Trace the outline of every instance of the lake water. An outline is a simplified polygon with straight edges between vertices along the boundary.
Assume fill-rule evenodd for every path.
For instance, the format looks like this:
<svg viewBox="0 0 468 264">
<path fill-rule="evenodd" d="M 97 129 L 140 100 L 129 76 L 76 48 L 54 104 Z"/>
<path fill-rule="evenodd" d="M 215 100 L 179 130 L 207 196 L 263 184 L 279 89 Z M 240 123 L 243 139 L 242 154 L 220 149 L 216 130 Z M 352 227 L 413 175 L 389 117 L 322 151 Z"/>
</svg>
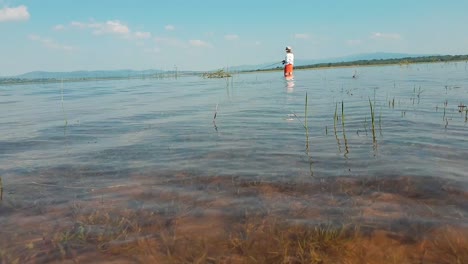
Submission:
<svg viewBox="0 0 468 264">
<path fill-rule="evenodd" d="M 285 81 L 279 72 L 235 74 L 231 79 L 205 79 L 196 76 L 175 78 L 77 82 L 0 86 L 0 175 L 3 187 L 3 198 L 0 204 L 0 262 L 41 263 L 92 259 L 133 261 L 132 256 L 151 256 L 163 262 L 184 262 L 165 251 L 124 254 L 113 253 L 107 248 L 135 245 L 142 249 L 142 240 L 161 241 L 162 233 L 177 229 L 188 240 L 221 230 L 230 235 L 235 228 L 225 227 L 251 215 L 265 217 L 275 216 L 289 223 L 338 224 L 361 223 L 364 230 L 387 230 L 415 238 L 443 225 L 467 231 L 468 201 L 468 124 L 467 120 L 468 82 L 467 62 L 454 63 L 306 70 L 296 70 L 294 81 Z M 169 227 L 147 228 L 149 219 L 156 215 L 161 219 L 179 222 Z M 113 236 L 109 230 L 123 230 L 113 219 L 126 219 L 133 224 L 123 234 Z"/>
</svg>

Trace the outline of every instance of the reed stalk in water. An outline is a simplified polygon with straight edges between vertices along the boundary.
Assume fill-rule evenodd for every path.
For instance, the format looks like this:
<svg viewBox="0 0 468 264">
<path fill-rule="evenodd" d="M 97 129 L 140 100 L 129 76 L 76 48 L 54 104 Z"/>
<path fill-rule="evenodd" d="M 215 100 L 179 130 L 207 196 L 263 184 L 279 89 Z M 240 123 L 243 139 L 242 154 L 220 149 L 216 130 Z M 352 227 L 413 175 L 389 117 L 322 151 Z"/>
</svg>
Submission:
<svg viewBox="0 0 468 264">
<path fill-rule="evenodd" d="M 308 96 L 306 91 L 305 102 L 305 111 L 304 120 L 304 124 L 306 135 L 306 149 L 308 153 L 309 151 L 309 132 L 307 119 L 308 109 Z"/>
<path fill-rule="evenodd" d="M 3 185 L 1 175 L 0 178 L 0 201 L 3 200 Z"/>
<path fill-rule="evenodd" d="M 309 135 L 308 120 L 307 121 L 308 113 L 308 96 L 306 91 L 304 113 L 304 118 L 303 122 L 293 111 L 293 114 L 299 122 L 301 122 L 305 130 L 306 142 L 306 155 L 307 155 L 309 159 L 310 171 L 312 177 L 313 175 L 312 165 L 313 161 L 312 158 L 310 154 Z"/>
<path fill-rule="evenodd" d="M 338 148 L 341 154 L 341 147 L 339 138 L 338 138 L 336 125 L 338 121 L 338 117 L 337 110 L 338 112 L 337 108 L 338 110 L 337 106 L 338 104 L 337 102 L 335 106 L 334 121 L 334 131 L 335 137 L 337 141 Z"/>
<path fill-rule="evenodd" d="M 215 122 L 217 115 L 218 108 L 218 104 L 217 102 L 216 107 L 213 119 L 213 124 L 216 131 L 218 131 L 218 129 L 216 125 L 216 120 Z"/>
<path fill-rule="evenodd" d="M 342 101 L 342 114 L 341 118 L 342 124 L 343 134 L 345 146 L 345 155 L 344 153 L 345 157 L 346 157 L 349 152 L 348 144 L 346 135 L 345 130 L 345 124 L 344 107 L 344 101 Z"/>
<path fill-rule="evenodd" d="M 371 121 L 372 131 L 373 139 L 373 143 L 376 143 L 375 126 L 375 115 L 373 106 L 371 101 L 369 97 L 370 110 L 371 112 Z"/>
<path fill-rule="evenodd" d="M 309 137 L 308 120 L 307 122 L 308 112 L 308 96 L 306 91 L 305 104 L 305 109 L 304 126 L 306 134 L 306 153 L 308 157 L 309 161 L 309 167 L 310 175 L 313 176 L 314 176 L 313 169 L 312 167 L 313 161 L 312 157 L 310 153 Z"/>
<path fill-rule="evenodd" d="M 379 120 L 379 128 L 380 134 L 382 137 L 382 125 L 381 127 L 382 121 L 382 109 L 380 109 Z"/>
</svg>

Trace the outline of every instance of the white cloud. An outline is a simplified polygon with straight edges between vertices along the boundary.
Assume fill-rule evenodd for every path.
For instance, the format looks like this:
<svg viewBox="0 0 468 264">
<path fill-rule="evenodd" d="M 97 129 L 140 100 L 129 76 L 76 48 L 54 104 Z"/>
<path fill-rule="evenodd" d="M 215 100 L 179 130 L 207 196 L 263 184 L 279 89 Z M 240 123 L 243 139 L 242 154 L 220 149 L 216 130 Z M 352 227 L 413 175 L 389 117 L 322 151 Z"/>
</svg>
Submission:
<svg viewBox="0 0 468 264">
<path fill-rule="evenodd" d="M 92 32 L 95 36 L 112 35 L 117 36 L 127 40 L 134 40 L 136 45 L 141 45 L 142 40 L 150 39 L 152 36 L 151 32 L 141 31 L 137 31 L 133 32 L 126 24 L 118 20 L 111 20 L 104 22 L 100 22 L 92 20 L 88 22 L 84 22 L 74 21 L 70 23 L 70 27 L 82 30 L 88 30 Z"/>
<path fill-rule="evenodd" d="M 134 36 L 138 39 L 147 39 L 151 38 L 151 33 L 149 32 L 135 32 Z"/>
<path fill-rule="evenodd" d="M 258 46 L 262 44 L 261 43 L 260 41 L 255 41 L 254 44 Z"/>
<path fill-rule="evenodd" d="M 212 45 L 208 43 L 201 40 L 189 40 L 189 44 L 192 46 L 197 47 L 212 47 Z"/>
<path fill-rule="evenodd" d="M 401 39 L 401 35 L 400 35 L 396 33 L 388 33 L 374 32 L 376 33 L 372 33 L 370 37 L 372 39 L 384 39 L 397 40 Z"/>
<path fill-rule="evenodd" d="M 14 8 L 9 8 L 7 7 L 0 9 L 0 22 L 13 21 L 22 21 L 27 20 L 31 17 L 28 11 L 26 6 L 22 5 L 19 6 Z"/>
<path fill-rule="evenodd" d="M 308 39 L 311 37 L 307 34 L 303 33 L 296 33 L 294 36 L 294 38 L 299 39 Z"/>
<path fill-rule="evenodd" d="M 59 24 L 55 26 L 54 25 L 53 30 L 58 31 L 64 30 L 65 28 L 65 26 L 61 24 Z"/>
<path fill-rule="evenodd" d="M 87 24 L 81 22 L 73 21 L 69 24 L 73 27 L 74 27 L 78 28 L 83 29 L 88 27 Z"/>
<path fill-rule="evenodd" d="M 69 24 L 73 27 L 81 29 L 91 29 L 93 30 L 93 34 L 98 35 L 110 34 L 124 36 L 128 36 L 131 32 L 128 26 L 118 20 L 110 20 L 103 23 L 101 22 L 94 22 L 86 23 L 74 21 Z"/>
<path fill-rule="evenodd" d="M 43 46 L 48 48 L 51 49 L 66 51 L 72 51 L 76 50 L 76 48 L 72 46 L 60 44 L 55 41 L 51 39 L 40 37 L 42 36 L 34 35 L 30 35 L 28 36 L 30 40 L 41 43 Z"/>
<path fill-rule="evenodd" d="M 93 33 L 97 35 L 105 34 L 109 34 L 126 35 L 130 33 L 130 29 L 124 24 L 117 20 L 112 20 L 114 21 L 108 21 L 102 24 L 99 23 L 91 24 L 91 27 L 95 28 L 94 32 Z"/>
<path fill-rule="evenodd" d="M 168 24 L 170 25 L 166 25 L 165 28 L 165 30 L 170 31 L 174 31 L 175 30 L 175 26 Z"/>
<path fill-rule="evenodd" d="M 229 34 L 224 36 L 225 39 L 230 41 L 239 39 L 239 36 L 235 34 Z"/>
<path fill-rule="evenodd" d="M 352 46 L 356 46 L 362 44 L 362 40 L 358 39 L 350 39 L 352 40 L 348 40 L 347 39 L 346 44 Z"/>
</svg>

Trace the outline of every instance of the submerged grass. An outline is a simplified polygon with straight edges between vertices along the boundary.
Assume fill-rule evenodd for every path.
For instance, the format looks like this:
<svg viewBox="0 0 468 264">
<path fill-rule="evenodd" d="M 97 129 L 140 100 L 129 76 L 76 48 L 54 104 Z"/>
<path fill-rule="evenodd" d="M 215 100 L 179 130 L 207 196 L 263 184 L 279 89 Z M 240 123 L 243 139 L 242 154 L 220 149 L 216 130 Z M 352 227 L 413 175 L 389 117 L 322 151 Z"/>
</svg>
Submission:
<svg viewBox="0 0 468 264">
<path fill-rule="evenodd" d="M 239 259 L 250 260 L 254 263 L 335 263 L 346 254 L 342 250 L 345 246 L 346 242 L 350 237 L 347 228 L 343 227 L 334 227 L 328 224 L 312 227 L 308 227 L 301 225 L 288 225 L 277 219 L 273 219 L 259 224 L 255 225 L 249 224 L 250 228 L 242 229 L 235 233 L 230 238 L 230 251 L 236 254 Z"/>
<path fill-rule="evenodd" d="M 195 212 L 193 207 L 197 202 L 183 198 L 183 194 L 154 194 L 143 192 L 140 196 L 150 197 L 155 196 L 159 205 L 153 209 L 130 209 L 110 200 L 76 203 L 67 210 L 67 221 L 59 225 L 41 225 L 29 240 L 12 243 L 16 248 L 10 246 L 0 249 L 0 263 L 83 263 L 87 262 L 146 263 L 348 263 L 468 263 L 468 230 L 442 226 L 428 229 L 422 234 L 412 235 L 408 233 L 376 228 L 369 229 L 360 221 L 347 221 L 336 223 L 308 215 L 311 207 L 299 207 L 295 201 L 285 217 L 274 210 L 250 209 L 246 205 L 241 213 L 235 207 L 229 209 L 229 214 L 217 217 L 214 213 L 227 203 L 222 200 L 197 204 L 206 207 L 204 211 Z M 269 195 L 265 192 L 279 191 L 282 187 L 264 183 L 250 184 L 246 182 L 232 187 L 241 188 L 241 193 Z M 327 185 L 325 191 L 336 195 L 345 194 L 362 193 L 364 186 L 373 184 L 369 182 L 363 185 L 346 184 L 341 191 L 331 191 L 335 188 Z M 311 186 L 299 186 L 307 195 Z M 298 192 L 290 187 L 284 187 L 284 191 L 289 191 Z M 176 206 L 185 200 L 186 206 Z M 295 221 L 294 219 L 308 219 L 311 221 Z M 298 191 L 299 198 L 304 198 L 302 193 Z M 379 200 L 379 196 L 373 195 L 374 199 Z"/>
</svg>

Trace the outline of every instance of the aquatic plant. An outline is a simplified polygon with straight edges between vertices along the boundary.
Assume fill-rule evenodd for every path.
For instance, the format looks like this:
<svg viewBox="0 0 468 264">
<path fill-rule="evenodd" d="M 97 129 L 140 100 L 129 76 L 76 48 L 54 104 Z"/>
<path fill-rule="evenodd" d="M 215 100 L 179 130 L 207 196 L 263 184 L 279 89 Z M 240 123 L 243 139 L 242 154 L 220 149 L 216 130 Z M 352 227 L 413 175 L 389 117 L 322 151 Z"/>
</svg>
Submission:
<svg viewBox="0 0 468 264">
<path fill-rule="evenodd" d="M 395 97 L 394 99 L 393 97 L 393 99 L 389 101 L 389 108 L 394 108 Z"/>
<path fill-rule="evenodd" d="M 345 145 L 345 157 L 349 152 L 349 151 L 347 139 L 345 129 L 345 124 L 344 107 L 344 101 L 342 101 L 342 109 L 341 119 L 343 136 Z"/>
<path fill-rule="evenodd" d="M 312 158 L 310 154 L 309 133 L 308 120 L 308 95 L 306 91 L 305 98 L 304 114 L 304 118 L 303 122 L 293 111 L 293 114 L 296 118 L 302 125 L 305 131 L 306 149 L 306 153 L 308 157 L 310 166 L 309 168 L 311 176 L 313 176 L 313 172 L 312 167 L 313 162 Z"/>
<path fill-rule="evenodd" d="M 215 122 L 217 115 L 218 108 L 218 104 L 217 102 L 214 115 L 213 120 L 213 124 L 216 131 L 218 131 L 217 125 L 216 124 L 216 120 Z"/>
<path fill-rule="evenodd" d="M 419 86 L 419 89 L 417 93 L 418 102 L 419 104 L 421 93 L 422 95 L 423 89 L 422 91 L 421 86 Z"/>
<path fill-rule="evenodd" d="M 308 118 L 308 96 L 306 91 L 305 102 L 305 116 L 304 118 L 305 122 L 306 142 L 306 153 L 308 157 L 309 163 L 309 171 L 311 176 L 313 176 L 314 175 L 312 166 L 313 162 L 313 161 L 312 157 L 310 153 L 309 136 Z"/>
<path fill-rule="evenodd" d="M 304 116 L 304 120 L 302 120 L 298 117 L 296 113 L 292 113 L 296 119 L 297 120 L 301 123 L 306 132 L 306 135 L 308 135 L 308 126 L 307 122 L 308 108 L 308 96 L 306 91 L 305 99 Z"/>
<path fill-rule="evenodd" d="M 379 130 L 380 136 L 383 136 L 382 129 L 382 109 L 380 109 L 379 120 Z"/>
<path fill-rule="evenodd" d="M 307 153 L 309 150 L 309 134 L 308 121 L 307 116 L 308 118 L 308 96 L 306 91 L 305 100 L 305 105 L 304 122 L 304 126 L 306 134 L 306 147 Z"/>
<path fill-rule="evenodd" d="M 375 145 L 376 141 L 375 124 L 375 117 L 374 108 L 372 103 L 369 97 L 369 101 L 371 116 L 371 126 L 372 130 L 371 128 L 373 138 L 373 142 Z"/>
<path fill-rule="evenodd" d="M 306 149 L 306 153 L 308 157 L 310 166 L 310 170 L 311 176 L 313 175 L 312 168 L 312 162 L 313 164 L 312 158 L 310 154 L 309 134 L 308 119 L 308 96 L 307 91 L 305 95 L 304 113 L 304 117 L 303 122 L 293 111 L 293 114 L 297 120 L 301 123 L 305 131 L 305 135 L 306 145 L 305 143 Z"/>
<path fill-rule="evenodd" d="M 333 117 L 334 121 L 334 132 L 338 147 L 340 154 L 341 152 L 341 147 L 339 138 L 337 133 L 337 129 L 336 125 L 338 121 L 338 111 L 337 113 L 338 109 L 338 103 L 336 103 L 335 106 L 334 119 Z"/>
<path fill-rule="evenodd" d="M 232 75 L 224 70 L 225 69 L 221 69 L 219 70 L 214 72 L 210 72 L 204 73 L 202 75 L 203 78 L 225 78 L 232 77 Z"/>
<path fill-rule="evenodd" d="M 446 118 L 446 107 L 444 107 L 443 118 L 444 121 Z"/>
<path fill-rule="evenodd" d="M 465 112 L 465 122 L 467 122 L 468 120 L 468 110 L 467 106 L 460 102 L 459 106 L 458 104 L 458 108 L 459 114 L 460 112 L 463 117 L 463 112 Z"/>
<path fill-rule="evenodd" d="M 345 254 L 339 250 L 345 248 L 346 241 L 349 239 L 348 228 L 343 226 L 336 227 L 328 223 L 310 228 L 306 228 L 300 225 L 289 226 L 276 219 L 261 224 L 252 226 L 249 222 L 246 227 L 242 227 L 238 232 L 231 235 L 230 240 L 230 250 L 247 260 L 253 261 L 253 263 L 336 263 Z M 268 253 L 263 255 L 261 252 Z"/>
<path fill-rule="evenodd" d="M 413 215 L 411 203 L 423 203 L 433 213 L 438 214 L 437 207 L 443 207 L 439 199 L 451 194 L 454 201 L 464 197 L 462 192 L 447 192 L 445 187 L 426 198 L 428 184 L 440 184 L 440 180 L 433 180 L 424 184 L 419 180 L 390 177 L 382 179 L 346 178 L 324 180 L 319 183 L 292 182 L 280 183 L 245 180 L 235 180 L 229 177 L 194 177 L 190 174 L 176 176 L 177 182 L 152 185 L 122 186 L 109 189 L 94 189 L 94 199 L 75 200 L 68 208 L 61 205 L 46 205 L 54 216 L 60 216 L 59 221 L 54 219 L 37 226 L 37 230 L 22 232 L 21 228 L 0 232 L 0 263 L 27 263 L 124 262 L 128 260 L 140 263 L 359 263 L 468 263 L 468 228 L 434 223 L 426 225 L 417 220 L 408 220 L 406 214 Z M 453 204 L 455 210 L 447 215 L 450 219 L 464 220 L 463 201 Z M 389 206 L 411 205 L 401 207 L 398 213 L 380 217 L 387 209 L 368 204 L 378 204 L 384 201 Z M 318 208 L 317 203 L 342 207 L 339 220 L 326 214 L 339 212 L 326 206 Z M 200 200 L 192 193 L 173 191 L 175 186 L 183 189 L 198 190 L 205 198 Z M 248 195 L 252 203 L 239 202 L 238 196 Z M 127 204 L 137 201 L 148 203 L 136 208 Z M 291 200 L 290 206 L 282 208 L 277 204 Z M 111 193 L 117 196 L 102 196 Z M 230 207 L 226 213 L 227 203 Z"/>
<path fill-rule="evenodd" d="M 0 177 L 0 201 L 4 200 L 3 199 L 3 185 L 1 175 Z"/>
</svg>

